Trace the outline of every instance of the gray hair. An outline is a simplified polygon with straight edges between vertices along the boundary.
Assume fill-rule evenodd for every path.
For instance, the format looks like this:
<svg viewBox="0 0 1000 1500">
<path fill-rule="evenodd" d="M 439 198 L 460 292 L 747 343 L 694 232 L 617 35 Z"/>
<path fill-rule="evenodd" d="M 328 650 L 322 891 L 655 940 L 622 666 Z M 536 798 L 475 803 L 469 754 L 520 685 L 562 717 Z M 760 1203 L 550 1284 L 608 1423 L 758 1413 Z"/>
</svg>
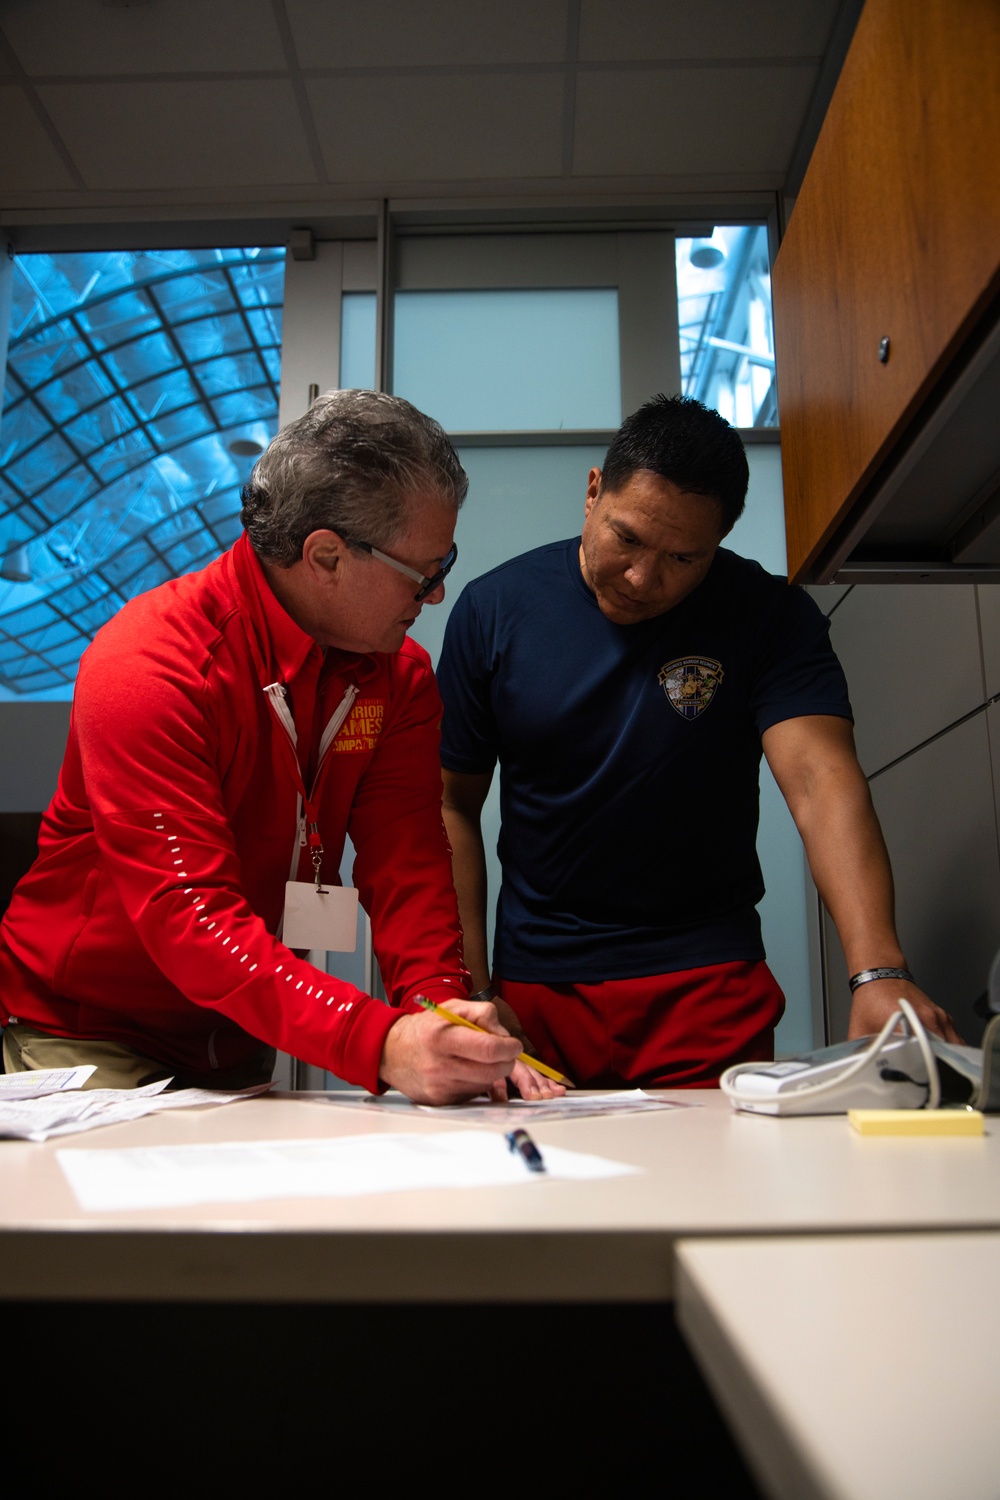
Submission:
<svg viewBox="0 0 1000 1500">
<path fill-rule="evenodd" d="M 465 498 L 469 480 L 441 426 L 401 398 L 368 390 L 334 390 L 319 396 L 304 416 L 282 428 L 254 466 L 248 484 L 243 488 L 241 521 L 258 556 L 288 568 L 301 558 L 304 541 L 315 530 L 330 529 L 347 541 L 364 542 L 386 549 L 407 529 L 410 503 L 417 494 L 431 492 L 457 511 Z"/>
</svg>

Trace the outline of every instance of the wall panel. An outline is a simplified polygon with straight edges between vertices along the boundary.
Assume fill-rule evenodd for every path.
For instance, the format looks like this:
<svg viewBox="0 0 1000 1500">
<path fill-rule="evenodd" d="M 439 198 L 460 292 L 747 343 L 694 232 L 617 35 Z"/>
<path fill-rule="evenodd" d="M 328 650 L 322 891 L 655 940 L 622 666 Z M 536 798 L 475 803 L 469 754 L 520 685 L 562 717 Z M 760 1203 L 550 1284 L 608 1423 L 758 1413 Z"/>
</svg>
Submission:
<svg viewBox="0 0 1000 1500">
<path fill-rule="evenodd" d="M 979 1044 L 983 1023 L 971 1007 L 985 988 L 989 965 L 1000 942 L 1000 858 L 998 854 L 990 742 L 985 715 L 978 715 L 872 781 L 872 793 L 893 864 L 899 937 L 908 963 L 922 987 L 952 1014 L 967 1043 Z M 843 960 L 827 917 L 829 998 L 833 1041 L 845 1037 L 849 1004 Z M 1000 719 L 991 728 L 1000 731 Z"/>
<path fill-rule="evenodd" d="M 869 776 L 980 705 L 984 697 L 974 591 L 960 586 L 889 585 L 856 587 L 831 616 L 831 638 L 846 671 L 856 720 L 856 737 L 861 763 Z"/>
<path fill-rule="evenodd" d="M 69 702 L 0 702 L 0 813 L 27 813 L 44 811 L 55 791 L 68 733 L 71 706 Z"/>
<path fill-rule="evenodd" d="M 822 611 L 829 616 L 841 603 L 845 596 L 850 592 L 852 585 L 840 584 L 812 585 L 806 587 L 806 591 L 814 600 Z"/>
<path fill-rule="evenodd" d="M 985 696 L 990 697 L 1000 692 L 1000 584 L 977 585 L 982 646 Z"/>
</svg>

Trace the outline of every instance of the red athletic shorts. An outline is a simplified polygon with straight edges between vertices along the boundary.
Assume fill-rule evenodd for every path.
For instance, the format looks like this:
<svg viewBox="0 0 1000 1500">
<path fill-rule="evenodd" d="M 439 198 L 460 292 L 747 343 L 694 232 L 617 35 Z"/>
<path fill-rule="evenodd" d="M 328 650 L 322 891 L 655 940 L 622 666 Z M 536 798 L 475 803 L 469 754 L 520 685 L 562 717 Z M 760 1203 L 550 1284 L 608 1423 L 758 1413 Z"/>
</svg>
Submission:
<svg viewBox="0 0 1000 1500">
<path fill-rule="evenodd" d="M 564 1072 L 581 1087 L 703 1087 L 716 1085 L 720 1074 L 732 1063 L 773 1059 L 774 1029 L 784 1010 L 784 996 L 765 962 L 739 961 L 653 976 L 579 984 L 549 985 L 494 979 L 496 990 L 515 1011 L 539 1059 Z"/>
</svg>

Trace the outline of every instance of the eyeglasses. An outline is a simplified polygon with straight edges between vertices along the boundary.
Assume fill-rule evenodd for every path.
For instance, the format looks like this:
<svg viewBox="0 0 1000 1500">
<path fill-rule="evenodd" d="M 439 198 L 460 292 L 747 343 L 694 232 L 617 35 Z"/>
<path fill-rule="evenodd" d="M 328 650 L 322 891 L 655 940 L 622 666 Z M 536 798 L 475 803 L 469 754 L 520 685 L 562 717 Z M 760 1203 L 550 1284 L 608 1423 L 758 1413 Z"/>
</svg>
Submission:
<svg viewBox="0 0 1000 1500">
<path fill-rule="evenodd" d="M 420 585 L 413 602 L 420 602 L 440 585 L 453 567 L 457 559 L 457 545 L 453 544 L 437 572 L 429 577 L 377 549 L 371 544 L 345 538 L 349 543 L 402 573 Z"/>
</svg>

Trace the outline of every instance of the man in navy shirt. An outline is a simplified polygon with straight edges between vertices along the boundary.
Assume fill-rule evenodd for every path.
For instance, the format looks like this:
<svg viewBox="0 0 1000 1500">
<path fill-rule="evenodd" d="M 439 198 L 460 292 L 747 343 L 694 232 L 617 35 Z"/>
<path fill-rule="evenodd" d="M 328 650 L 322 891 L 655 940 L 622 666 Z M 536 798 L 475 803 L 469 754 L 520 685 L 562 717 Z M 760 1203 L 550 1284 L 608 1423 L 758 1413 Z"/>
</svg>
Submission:
<svg viewBox="0 0 1000 1500">
<path fill-rule="evenodd" d="M 749 475 L 742 441 L 721 417 L 693 401 L 659 396 L 628 419 L 610 447 L 603 470 L 590 471 L 582 537 L 542 547 L 495 569 L 466 587 L 451 616 L 441 659 L 445 808 L 469 964 L 477 991 L 498 994 L 505 1022 L 581 1085 L 705 1086 L 733 1062 L 770 1057 L 784 999 L 765 962 L 756 905 L 765 891 L 756 854 L 759 760 L 763 751 L 800 830 L 818 888 L 837 925 L 853 979 L 852 1036 L 877 1030 L 904 994 L 929 1027 L 955 1039 L 949 1018 L 923 995 L 909 975 L 894 929 L 891 871 L 865 779 L 856 759 L 847 689 L 821 613 L 805 594 L 719 546 L 742 512 Z M 480 816 L 496 763 L 501 767 L 501 887 L 492 980 L 486 945 L 486 876 Z"/>
</svg>

